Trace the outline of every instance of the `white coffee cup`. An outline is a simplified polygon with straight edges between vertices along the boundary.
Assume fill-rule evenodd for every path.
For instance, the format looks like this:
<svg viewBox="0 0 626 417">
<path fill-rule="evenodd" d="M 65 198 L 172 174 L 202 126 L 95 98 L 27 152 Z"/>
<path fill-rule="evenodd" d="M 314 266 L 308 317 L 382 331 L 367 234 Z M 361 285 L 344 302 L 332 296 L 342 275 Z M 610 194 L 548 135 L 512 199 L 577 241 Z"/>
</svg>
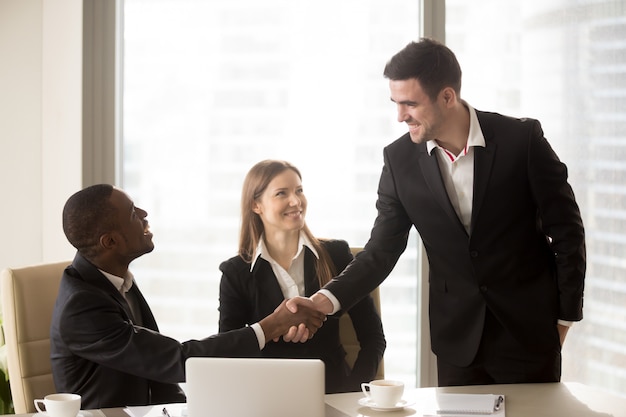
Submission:
<svg viewBox="0 0 626 417">
<path fill-rule="evenodd" d="M 404 387 L 404 383 L 400 381 L 388 380 L 374 380 L 369 383 L 362 383 L 361 386 L 363 393 L 376 405 L 382 407 L 394 407 L 402 398 Z"/>
<path fill-rule="evenodd" d="M 81 403 L 81 396 L 77 394 L 65 393 L 58 393 L 56 394 L 51 394 L 46 396 L 42 399 L 34 399 L 34 405 L 38 412 L 46 414 L 51 417 L 76 417 L 80 411 Z M 42 403 L 44 408 L 40 408 Z"/>
</svg>

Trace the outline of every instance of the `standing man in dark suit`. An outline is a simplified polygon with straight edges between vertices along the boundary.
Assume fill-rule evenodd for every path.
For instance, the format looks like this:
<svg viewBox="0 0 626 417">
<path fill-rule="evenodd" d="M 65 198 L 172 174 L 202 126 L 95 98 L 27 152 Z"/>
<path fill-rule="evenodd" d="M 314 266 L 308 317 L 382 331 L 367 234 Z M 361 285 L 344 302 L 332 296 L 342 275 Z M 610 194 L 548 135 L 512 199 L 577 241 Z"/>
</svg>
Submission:
<svg viewBox="0 0 626 417">
<path fill-rule="evenodd" d="M 397 107 L 399 121 L 407 124 L 409 132 L 384 148 L 384 164 L 378 188 L 377 217 L 366 247 L 344 271 L 310 299 L 322 312 L 329 313 L 348 308 L 385 279 L 406 247 L 409 229 L 414 225 L 423 242 L 429 260 L 431 350 L 437 355 L 439 386 L 453 385 L 560 381 L 561 371 L 561 348 L 570 324 L 582 319 L 585 260 L 584 228 L 573 191 L 567 181 L 567 170 L 545 139 L 539 121 L 531 119 L 518 119 L 476 110 L 460 98 L 461 70 L 453 52 L 444 45 L 428 38 L 408 45 L 388 62 L 383 73 L 389 80 L 392 101 Z M 287 304 L 293 309 L 312 302 L 298 297 Z M 286 337 L 298 340 L 301 334 L 292 329 Z"/>
<path fill-rule="evenodd" d="M 70 392 L 82 395 L 82 406 L 86 409 L 179 402 L 185 402 L 185 397 L 177 383 L 185 381 L 184 367 L 186 359 L 193 356 L 260 356 L 262 346 L 255 332 L 260 330 L 267 341 L 277 338 L 295 324 L 304 323 L 312 334 L 321 326 L 324 315 L 313 310 L 302 310 L 302 318 L 290 312 L 282 304 L 271 314 L 249 327 L 205 338 L 181 343 L 159 333 L 153 314 L 128 269 L 133 260 L 153 250 L 152 236 L 146 218 L 147 212 L 135 206 L 124 192 L 108 184 L 86 187 L 69 198 L 63 210 L 63 229 L 69 241 L 78 251 L 72 264 L 64 272 L 53 314 L 51 326 L 51 359 L 55 387 L 58 392 Z"/>
</svg>

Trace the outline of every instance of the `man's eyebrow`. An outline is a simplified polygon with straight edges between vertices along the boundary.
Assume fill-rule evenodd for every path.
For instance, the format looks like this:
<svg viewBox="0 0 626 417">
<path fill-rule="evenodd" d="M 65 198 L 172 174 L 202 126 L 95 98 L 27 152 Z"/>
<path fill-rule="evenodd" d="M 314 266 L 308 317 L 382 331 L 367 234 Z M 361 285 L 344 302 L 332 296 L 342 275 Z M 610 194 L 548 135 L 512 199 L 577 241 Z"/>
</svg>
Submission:
<svg viewBox="0 0 626 417">
<path fill-rule="evenodd" d="M 389 99 L 393 102 L 393 103 L 407 105 L 416 105 L 417 103 L 417 102 L 409 100 L 405 100 L 397 102 L 392 98 Z"/>
</svg>

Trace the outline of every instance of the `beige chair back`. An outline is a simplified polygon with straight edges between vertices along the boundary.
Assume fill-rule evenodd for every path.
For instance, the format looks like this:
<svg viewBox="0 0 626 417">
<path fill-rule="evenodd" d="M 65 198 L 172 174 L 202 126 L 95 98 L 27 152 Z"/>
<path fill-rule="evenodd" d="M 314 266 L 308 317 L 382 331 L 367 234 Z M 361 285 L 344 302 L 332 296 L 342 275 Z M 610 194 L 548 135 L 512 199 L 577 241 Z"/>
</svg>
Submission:
<svg viewBox="0 0 626 417">
<path fill-rule="evenodd" d="M 351 368 L 357 359 L 360 347 L 352 322 L 348 314 L 344 314 L 340 319 L 339 326 L 340 336 L 340 340 L 347 354 L 346 360 Z M 375 306 L 379 314 L 382 318 L 381 311 L 379 287 L 378 287 L 369 294 L 372 296 Z M 384 361 L 382 358 L 375 378 L 376 379 L 384 379 Z M 351 248 L 353 255 L 356 255 L 363 248 Z"/>
<path fill-rule="evenodd" d="M 50 361 L 50 327 L 52 314 L 63 270 L 72 262 L 45 264 L 16 269 L 4 269 L 1 274 L 1 299 L 5 340 L 7 347 L 8 371 L 13 401 L 16 414 L 36 412 L 33 400 L 55 392 Z"/>
</svg>

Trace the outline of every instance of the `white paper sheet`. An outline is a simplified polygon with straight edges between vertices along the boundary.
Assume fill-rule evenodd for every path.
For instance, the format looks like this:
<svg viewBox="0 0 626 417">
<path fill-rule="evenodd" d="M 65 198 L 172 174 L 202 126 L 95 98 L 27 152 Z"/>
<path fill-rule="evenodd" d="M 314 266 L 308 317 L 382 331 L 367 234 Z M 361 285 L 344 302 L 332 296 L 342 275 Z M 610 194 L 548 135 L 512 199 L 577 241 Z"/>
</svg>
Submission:
<svg viewBox="0 0 626 417">
<path fill-rule="evenodd" d="M 423 416 L 450 417 L 477 417 L 481 416 L 490 417 L 505 417 L 505 404 L 504 395 L 486 394 L 439 393 L 436 397 L 435 401 L 423 410 Z"/>
<path fill-rule="evenodd" d="M 175 404 L 168 404 L 145 406 L 133 406 L 125 407 L 124 410 L 130 417 L 165 417 L 166 415 L 163 410 L 166 409 L 170 416 L 171 417 L 186 417 L 186 404 L 182 403 Z"/>
</svg>

